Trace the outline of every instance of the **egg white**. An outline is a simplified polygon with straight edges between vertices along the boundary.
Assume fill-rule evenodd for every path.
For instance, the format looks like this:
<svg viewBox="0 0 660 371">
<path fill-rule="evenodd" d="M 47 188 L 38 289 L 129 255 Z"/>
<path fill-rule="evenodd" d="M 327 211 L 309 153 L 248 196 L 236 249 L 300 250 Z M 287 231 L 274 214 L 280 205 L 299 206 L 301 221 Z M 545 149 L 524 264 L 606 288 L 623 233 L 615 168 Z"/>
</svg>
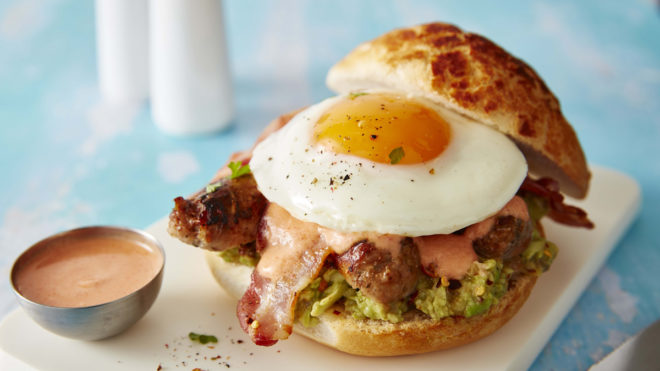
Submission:
<svg viewBox="0 0 660 371">
<path fill-rule="evenodd" d="M 299 113 L 284 127 L 264 140 L 255 148 L 250 165 L 259 189 L 269 201 L 277 203 L 297 218 L 343 232 L 360 232 L 369 231 L 410 236 L 415 236 L 450 233 L 484 219 L 500 210 L 515 194 L 527 173 L 527 165 L 524 157 L 515 144 L 502 133 L 457 114 L 420 97 L 414 98 L 434 110 L 448 122 L 452 135 L 450 143 L 443 153 L 432 160 L 423 163 L 406 165 L 377 163 L 360 157 L 330 152 L 311 143 L 314 124 L 323 113 L 341 99 L 350 99 L 345 95 L 327 99 Z"/>
</svg>

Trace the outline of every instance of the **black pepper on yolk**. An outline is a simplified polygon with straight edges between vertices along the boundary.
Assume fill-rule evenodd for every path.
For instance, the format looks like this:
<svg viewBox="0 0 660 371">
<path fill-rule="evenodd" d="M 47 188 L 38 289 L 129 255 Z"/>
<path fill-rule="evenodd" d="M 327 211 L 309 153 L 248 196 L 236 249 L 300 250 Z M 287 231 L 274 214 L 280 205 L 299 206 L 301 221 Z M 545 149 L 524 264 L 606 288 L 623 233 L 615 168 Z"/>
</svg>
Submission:
<svg viewBox="0 0 660 371">
<path fill-rule="evenodd" d="M 314 127 L 313 138 L 320 145 L 336 153 L 349 154 L 381 163 L 414 164 L 429 161 L 441 154 L 449 144 L 451 134 L 448 123 L 437 112 L 414 100 L 395 94 L 371 93 L 354 93 L 335 104 L 319 118 Z"/>
</svg>

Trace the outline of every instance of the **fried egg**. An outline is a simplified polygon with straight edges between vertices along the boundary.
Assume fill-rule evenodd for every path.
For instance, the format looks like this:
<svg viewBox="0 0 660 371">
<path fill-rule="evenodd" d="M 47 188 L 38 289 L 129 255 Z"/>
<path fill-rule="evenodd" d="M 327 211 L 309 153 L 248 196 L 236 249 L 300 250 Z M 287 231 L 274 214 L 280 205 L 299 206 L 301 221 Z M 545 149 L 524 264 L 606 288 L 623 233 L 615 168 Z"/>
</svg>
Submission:
<svg viewBox="0 0 660 371">
<path fill-rule="evenodd" d="M 480 221 L 496 213 L 514 196 L 527 173 L 526 159 L 513 142 L 503 134 L 442 107 L 423 97 L 393 91 L 368 91 L 332 97 L 310 107 L 293 117 L 287 125 L 264 140 L 255 148 L 250 165 L 259 189 L 268 200 L 280 205 L 296 218 L 343 232 L 371 232 L 415 236 L 450 233 Z"/>
</svg>

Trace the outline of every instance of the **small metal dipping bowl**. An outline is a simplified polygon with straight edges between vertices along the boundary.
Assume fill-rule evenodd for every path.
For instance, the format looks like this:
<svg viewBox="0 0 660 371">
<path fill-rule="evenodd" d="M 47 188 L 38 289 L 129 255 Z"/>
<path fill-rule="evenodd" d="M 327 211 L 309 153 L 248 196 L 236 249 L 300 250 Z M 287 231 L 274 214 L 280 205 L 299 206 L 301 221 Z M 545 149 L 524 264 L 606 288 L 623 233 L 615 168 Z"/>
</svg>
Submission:
<svg viewBox="0 0 660 371">
<path fill-rule="evenodd" d="M 20 255 L 14 263 L 10 275 L 11 285 L 19 303 L 29 316 L 43 328 L 61 336 L 82 340 L 100 340 L 119 334 L 135 324 L 150 308 L 158 295 L 162 282 L 165 254 L 161 244 L 152 236 L 139 230 L 118 227 L 100 226 L 93 226 L 70 230 L 52 236 L 40 241 L 33 245 Z M 161 265 L 156 275 L 146 284 L 134 292 L 115 300 L 101 304 L 84 307 L 58 307 L 40 304 L 24 297 L 17 288 L 15 281 L 16 272 L 34 253 L 46 248 L 55 240 L 70 238 L 92 238 L 100 236 L 120 238 L 134 241 L 148 246 L 155 252 L 161 255 Z"/>
</svg>

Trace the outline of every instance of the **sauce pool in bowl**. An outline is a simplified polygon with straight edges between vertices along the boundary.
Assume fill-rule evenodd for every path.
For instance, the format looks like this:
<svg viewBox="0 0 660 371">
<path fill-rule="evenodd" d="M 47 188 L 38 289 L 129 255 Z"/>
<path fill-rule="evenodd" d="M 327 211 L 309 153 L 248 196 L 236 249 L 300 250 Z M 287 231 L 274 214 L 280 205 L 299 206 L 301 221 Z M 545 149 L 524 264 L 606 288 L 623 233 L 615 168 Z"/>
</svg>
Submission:
<svg viewBox="0 0 660 371">
<path fill-rule="evenodd" d="M 54 240 L 40 248 L 30 252 L 16 268 L 14 275 L 14 283 L 18 292 L 31 301 L 45 305 L 59 307 L 83 307 L 101 304 L 115 300 L 134 292 L 148 283 L 159 271 L 163 263 L 162 255 L 144 243 L 120 237 L 102 236 L 76 236 Z"/>
<path fill-rule="evenodd" d="M 75 229 L 57 234 L 40 241 L 33 245 L 17 258 L 11 270 L 10 280 L 19 303 L 29 316 L 44 328 L 59 335 L 82 340 L 99 340 L 119 334 L 133 325 L 147 312 L 155 300 L 161 287 L 165 258 L 165 253 L 160 243 L 152 236 L 142 231 L 126 228 L 106 226 L 95 226 Z"/>
</svg>

